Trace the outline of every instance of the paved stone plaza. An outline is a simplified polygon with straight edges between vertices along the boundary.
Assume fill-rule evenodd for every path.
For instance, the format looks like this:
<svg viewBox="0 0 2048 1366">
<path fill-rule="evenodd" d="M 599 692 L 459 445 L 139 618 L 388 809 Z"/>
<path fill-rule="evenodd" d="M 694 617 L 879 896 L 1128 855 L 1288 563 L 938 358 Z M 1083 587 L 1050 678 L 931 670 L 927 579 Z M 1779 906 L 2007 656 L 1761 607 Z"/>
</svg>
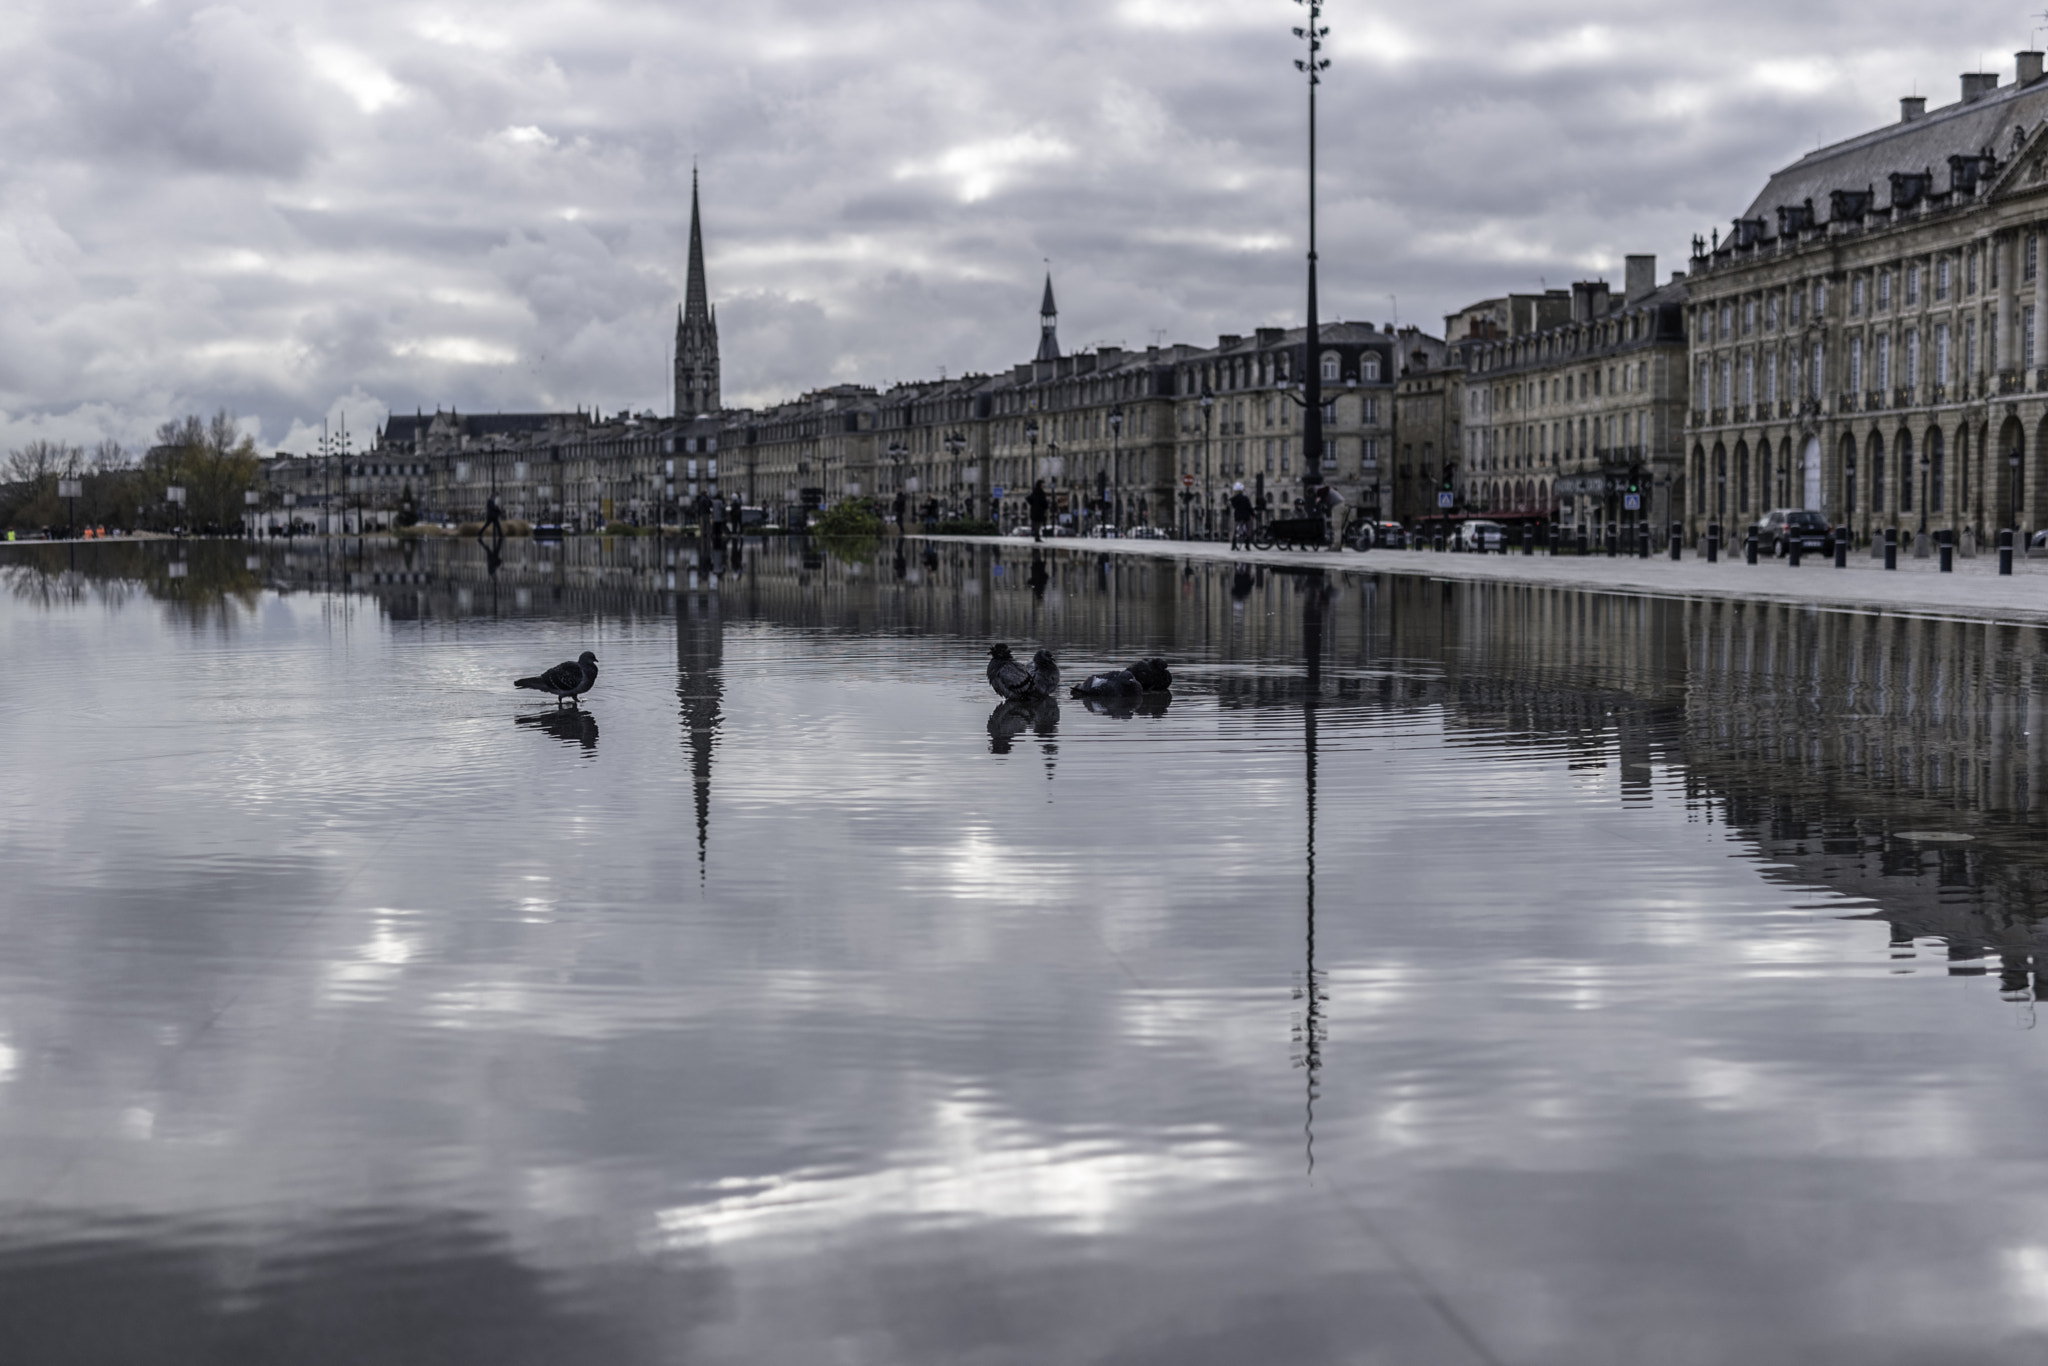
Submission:
<svg viewBox="0 0 2048 1366">
<path fill-rule="evenodd" d="M 1956 559 L 1953 573 L 1939 573 L 1937 558 L 1916 560 L 1902 547 L 1896 571 L 1887 572 L 1864 548 L 1852 554 L 1842 570 L 1818 556 L 1807 556 L 1796 570 L 1784 560 L 1761 559 L 1753 568 L 1744 562 L 1740 550 L 1712 564 L 1690 550 L 1675 564 L 1664 551 L 1647 560 L 1629 557 L 1473 554 L 1409 550 L 1323 552 L 1232 550 L 1226 542 L 1066 538 L 1045 541 L 1040 549 L 1359 570 L 1461 580 L 1518 581 L 1630 593 L 1745 599 L 1927 615 L 1955 615 L 2033 622 L 2048 621 L 2048 557 L 2015 558 L 2013 575 L 2000 577 L 1996 552 Z M 1003 538 L 1001 545 L 1022 550 L 1033 544 L 1019 538 Z M 992 538 L 934 537 L 924 539 L 975 542 Z"/>
</svg>

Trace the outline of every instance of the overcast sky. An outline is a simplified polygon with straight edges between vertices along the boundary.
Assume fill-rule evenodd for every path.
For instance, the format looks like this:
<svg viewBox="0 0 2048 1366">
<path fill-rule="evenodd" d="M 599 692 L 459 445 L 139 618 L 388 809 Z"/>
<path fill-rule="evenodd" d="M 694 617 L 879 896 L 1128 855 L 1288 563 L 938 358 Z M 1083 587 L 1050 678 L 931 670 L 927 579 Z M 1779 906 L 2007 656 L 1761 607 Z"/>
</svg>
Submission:
<svg viewBox="0 0 2048 1366">
<path fill-rule="evenodd" d="M 164 417 L 228 406 L 271 448 L 303 449 L 324 415 L 365 433 L 389 410 L 668 409 L 667 358 L 683 282 L 690 161 L 701 161 L 711 290 L 720 312 L 726 402 L 765 403 L 819 385 L 990 371 L 1030 356 L 1044 259 L 1054 270 L 1065 345 L 1194 341 L 1301 318 L 1305 116 L 1288 0 L 1042 0 L 910 5 L 859 0 L 567 0 L 557 3 L 14 0 L 0 31 L 0 447 L 40 436 L 141 442 Z M 1653 251 L 1668 274 L 1692 234 L 1727 224 L 1775 165 L 1896 116 L 1903 93 L 1951 103 L 1963 70 L 2013 71 L 2012 53 L 2032 40 L 2023 7 L 1962 3 L 1644 5 L 1640 0 L 1486 0 L 1418 7 L 1336 0 L 1321 118 L 1323 317 L 1441 325 L 1444 312 L 1489 293 L 1618 272 L 1625 252 Z"/>
</svg>

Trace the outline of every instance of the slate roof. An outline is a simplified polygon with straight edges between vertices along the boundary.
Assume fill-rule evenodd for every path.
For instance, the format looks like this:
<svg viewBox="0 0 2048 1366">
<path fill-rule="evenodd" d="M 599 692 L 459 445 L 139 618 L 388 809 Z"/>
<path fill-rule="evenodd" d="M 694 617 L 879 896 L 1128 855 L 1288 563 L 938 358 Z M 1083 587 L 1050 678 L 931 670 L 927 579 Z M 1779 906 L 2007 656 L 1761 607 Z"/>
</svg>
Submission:
<svg viewBox="0 0 2048 1366">
<path fill-rule="evenodd" d="M 449 413 L 438 413 L 434 415 L 391 415 L 387 420 L 383 435 L 386 441 L 411 440 L 423 435 L 438 418 L 454 418 L 460 425 L 460 433 L 467 436 L 504 435 L 544 430 L 549 424 L 574 416 L 566 414 L 526 413 L 461 415 Z"/>
<path fill-rule="evenodd" d="M 1813 201 L 1816 222 L 1827 221 L 1830 191 L 1876 189 L 1876 208 L 1891 204 L 1890 174 L 1932 170 L 1937 194 L 1951 190 L 1948 157 L 1994 152 L 2002 166 L 2016 151 L 2015 129 L 2024 140 L 2048 120 L 2048 77 L 2021 87 L 2016 81 L 1970 102 L 1961 101 L 1929 112 L 1913 120 L 1894 123 L 1814 152 L 1775 173 L 1742 217 L 1767 221 L 1766 233 L 1775 233 L 1776 208 Z"/>
</svg>

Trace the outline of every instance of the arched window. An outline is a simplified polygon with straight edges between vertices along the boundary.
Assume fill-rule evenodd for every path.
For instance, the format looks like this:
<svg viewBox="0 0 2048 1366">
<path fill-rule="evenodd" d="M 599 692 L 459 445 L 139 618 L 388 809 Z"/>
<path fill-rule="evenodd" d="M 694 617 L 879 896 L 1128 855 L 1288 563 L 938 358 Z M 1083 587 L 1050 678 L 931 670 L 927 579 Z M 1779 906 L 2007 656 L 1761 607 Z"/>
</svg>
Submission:
<svg viewBox="0 0 2048 1366">
<path fill-rule="evenodd" d="M 1844 507 L 1853 512 L 1856 505 L 1856 487 L 1857 463 L 1854 438 L 1845 434 L 1842 441 L 1842 452 L 1844 475 Z"/>
<path fill-rule="evenodd" d="M 1339 379 L 1340 371 L 1339 357 L 1334 353 L 1325 353 L 1321 359 L 1321 380 L 1328 382 L 1333 382 Z"/>
<path fill-rule="evenodd" d="M 1735 451 L 1736 475 L 1736 511 L 1746 514 L 1750 509 L 1750 475 L 1749 452 L 1745 442 L 1739 441 Z"/>
<path fill-rule="evenodd" d="M 1866 455 L 1871 495 L 1870 512 L 1875 516 L 1884 512 L 1885 459 L 1882 437 L 1873 431 L 1866 442 Z"/>
<path fill-rule="evenodd" d="M 1377 382 L 1380 378 L 1381 366 L 1379 356 L 1367 354 L 1361 362 L 1363 382 Z"/>
<path fill-rule="evenodd" d="M 1901 430 L 1897 439 L 1897 461 L 1899 481 L 1897 507 L 1901 513 L 1913 511 L 1914 480 L 1912 439 L 1909 432 Z"/>
<path fill-rule="evenodd" d="M 1770 443 L 1766 441 L 1760 444 L 1758 455 L 1759 464 L 1758 475 L 1759 502 L 1763 510 L 1768 511 L 1773 506 L 1774 488 L 1772 477 L 1772 456 Z"/>
<path fill-rule="evenodd" d="M 1725 447 L 1717 443 L 1714 453 L 1714 488 L 1713 511 L 1717 518 L 1725 516 L 1727 509 L 1727 453 Z"/>
<path fill-rule="evenodd" d="M 1936 514 L 1945 510 L 1945 454 L 1943 433 L 1939 427 L 1929 429 L 1926 441 L 1926 448 L 1929 465 L 1928 510 Z"/>
</svg>

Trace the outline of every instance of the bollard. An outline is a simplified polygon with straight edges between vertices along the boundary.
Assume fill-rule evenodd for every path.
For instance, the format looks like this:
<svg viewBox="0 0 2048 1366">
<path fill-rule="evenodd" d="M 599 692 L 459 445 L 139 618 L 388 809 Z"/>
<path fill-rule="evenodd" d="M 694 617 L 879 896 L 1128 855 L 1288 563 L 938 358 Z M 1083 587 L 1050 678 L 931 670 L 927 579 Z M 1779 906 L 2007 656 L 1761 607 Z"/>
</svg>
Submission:
<svg viewBox="0 0 2048 1366">
<path fill-rule="evenodd" d="M 1588 554 L 1588 533 L 1582 524 L 1576 533 L 1576 554 L 1582 558 Z"/>
<path fill-rule="evenodd" d="M 1800 566 L 1803 547 L 1803 538 L 1799 535 L 1795 534 L 1787 538 L 1787 550 L 1788 566 L 1795 569 Z"/>
<path fill-rule="evenodd" d="M 1746 564 L 1752 566 L 1758 563 L 1758 532 L 1753 524 L 1746 533 L 1744 551 Z"/>
<path fill-rule="evenodd" d="M 1669 559 L 1675 563 L 1681 559 L 1682 549 L 1682 526 L 1680 522 L 1675 521 L 1670 524 L 1669 535 Z"/>
<path fill-rule="evenodd" d="M 1850 529 L 1846 526 L 1836 529 L 1833 551 L 1833 563 L 1836 568 L 1846 568 L 1848 551 L 1852 537 Z"/>
<path fill-rule="evenodd" d="M 1999 575 L 2010 576 L 2012 572 L 2014 531 L 2008 528 L 1999 531 Z"/>
<path fill-rule="evenodd" d="M 1608 558 L 1615 558 L 1618 553 L 1618 528 L 1610 522 L 1606 531 L 1606 553 Z"/>
<path fill-rule="evenodd" d="M 1435 533 L 1433 540 L 1433 549 L 1438 552 L 1444 551 L 1445 547 L 1445 534 L 1440 530 Z"/>
<path fill-rule="evenodd" d="M 1525 556 L 1533 556 L 1535 547 L 1535 530 L 1532 524 L 1524 522 L 1521 531 L 1522 551 Z"/>
<path fill-rule="evenodd" d="M 1637 547 L 1639 559 L 1649 559 L 1651 552 L 1651 537 L 1648 522 L 1642 522 L 1637 525 Z"/>
<path fill-rule="evenodd" d="M 1938 533 L 1939 573 L 1953 573 L 1954 548 L 1952 531 L 1944 530 Z"/>
<path fill-rule="evenodd" d="M 1884 568 L 1888 571 L 1897 570 L 1897 542 L 1898 532 L 1896 527 L 1885 527 L 1884 532 L 1883 552 Z"/>
<path fill-rule="evenodd" d="M 1717 563 L 1720 541 L 1720 526 L 1718 522 L 1712 522 L 1707 529 L 1707 548 L 1706 559 L 1709 564 Z"/>
</svg>

